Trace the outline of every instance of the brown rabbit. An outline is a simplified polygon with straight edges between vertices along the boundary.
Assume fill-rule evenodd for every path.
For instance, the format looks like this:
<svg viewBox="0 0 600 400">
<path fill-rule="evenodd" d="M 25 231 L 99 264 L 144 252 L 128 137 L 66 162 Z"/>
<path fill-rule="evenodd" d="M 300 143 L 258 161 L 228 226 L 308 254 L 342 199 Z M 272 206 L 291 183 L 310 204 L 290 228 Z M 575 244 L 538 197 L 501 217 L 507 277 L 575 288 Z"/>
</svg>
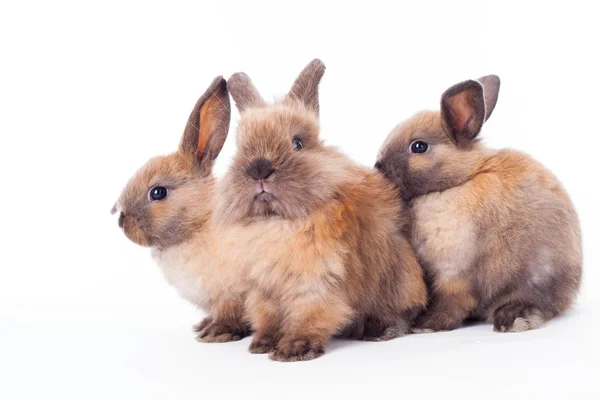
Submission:
<svg viewBox="0 0 600 400">
<path fill-rule="evenodd" d="M 244 280 L 237 271 L 223 266 L 214 238 L 219 234 L 213 230 L 212 223 L 215 181 L 212 175 L 213 164 L 221 149 L 227 136 L 230 118 L 230 105 L 226 81 L 221 77 L 217 77 L 196 104 L 190 116 L 178 151 L 166 156 L 153 158 L 137 172 L 124 189 L 113 210 L 119 213 L 118 223 L 128 238 L 138 244 L 152 248 L 153 257 L 161 267 L 167 279 L 178 291 L 187 300 L 209 312 L 209 316 L 196 326 L 198 340 L 209 342 L 221 342 L 240 339 L 248 334 L 248 328 L 243 318 Z"/>
<path fill-rule="evenodd" d="M 409 203 L 413 218 L 412 241 L 426 275 L 432 299 L 427 311 L 417 323 L 417 333 L 455 329 L 467 318 L 486 319 L 494 324 L 494 330 L 502 332 L 518 332 L 536 328 L 571 305 L 581 284 L 582 254 L 579 222 L 573 206 L 566 192 L 552 173 L 530 157 L 517 151 L 488 149 L 477 139 L 481 127 L 491 114 L 496 104 L 500 83 L 498 76 L 491 75 L 457 84 L 442 94 L 440 112 L 420 112 L 394 129 L 383 146 L 376 165 L 400 190 L 402 198 Z"/>
<path fill-rule="evenodd" d="M 414 317 L 424 309 L 426 302 L 426 289 L 421 270 L 408 238 L 409 226 L 408 216 L 395 188 L 379 173 L 359 166 L 333 148 L 324 146 L 319 138 L 318 106 L 318 85 L 326 68 L 320 60 L 313 60 L 300 74 L 289 93 L 282 101 L 267 105 L 246 75 L 240 72 L 229 79 L 230 91 L 241 113 L 237 137 L 237 153 L 227 174 L 219 184 L 216 222 L 232 227 L 221 248 L 247 272 L 251 283 L 247 307 L 254 334 L 249 350 L 254 353 L 271 353 L 270 358 L 280 361 L 310 360 L 324 354 L 324 344 L 335 334 L 368 340 L 388 340 L 409 332 Z"/>
</svg>

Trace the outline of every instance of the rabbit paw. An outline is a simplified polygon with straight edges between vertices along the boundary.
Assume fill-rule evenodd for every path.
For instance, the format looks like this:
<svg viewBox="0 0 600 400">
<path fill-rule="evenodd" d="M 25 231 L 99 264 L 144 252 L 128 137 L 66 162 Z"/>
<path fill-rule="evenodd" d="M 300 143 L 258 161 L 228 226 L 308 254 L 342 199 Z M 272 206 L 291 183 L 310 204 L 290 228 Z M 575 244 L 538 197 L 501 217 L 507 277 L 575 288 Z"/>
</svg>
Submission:
<svg viewBox="0 0 600 400">
<path fill-rule="evenodd" d="M 432 314 L 426 314 L 421 317 L 414 326 L 411 331 L 413 333 L 429 333 L 449 331 L 459 327 L 462 321 L 453 321 L 448 319 L 448 316 L 440 313 L 434 313 Z"/>
<path fill-rule="evenodd" d="M 273 337 L 267 335 L 263 335 L 255 338 L 254 337 L 249 347 L 249 352 L 255 354 L 263 354 L 270 353 L 275 347 L 276 343 Z"/>
<path fill-rule="evenodd" d="M 212 318 L 210 317 L 205 317 L 202 321 L 197 324 L 196 323 L 193 327 L 193 331 L 197 334 L 201 333 L 208 325 L 212 323 Z"/>
<path fill-rule="evenodd" d="M 324 354 L 324 347 L 322 344 L 312 343 L 310 340 L 301 338 L 297 338 L 293 339 L 280 341 L 275 349 L 270 353 L 269 358 L 275 361 L 289 362 L 298 361 L 305 361 L 317 358 Z"/>
<path fill-rule="evenodd" d="M 209 318 L 205 318 L 200 324 L 196 326 L 198 333 L 196 337 L 198 341 L 210 343 L 217 343 L 241 340 L 243 338 L 249 334 L 248 326 L 238 321 L 228 320 L 223 320 L 215 321 Z"/>
<path fill-rule="evenodd" d="M 530 305 L 526 305 L 518 303 L 507 303 L 495 310 L 493 316 L 494 331 L 499 332 L 521 332 L 537 328 L 545 322 L 544 314 L 538 309 Z"/>
</svg>

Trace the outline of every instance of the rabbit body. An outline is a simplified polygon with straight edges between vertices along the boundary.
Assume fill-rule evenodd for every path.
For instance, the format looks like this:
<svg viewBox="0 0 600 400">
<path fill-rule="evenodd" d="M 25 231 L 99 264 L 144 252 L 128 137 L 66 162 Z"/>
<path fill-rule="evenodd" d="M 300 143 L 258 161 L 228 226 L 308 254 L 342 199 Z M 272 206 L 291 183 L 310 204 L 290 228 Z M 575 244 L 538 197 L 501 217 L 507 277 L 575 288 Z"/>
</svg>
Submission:
<svg viewBox="0 0 600 400">
<path fill-rule="evenodd" d="M 328 339 L 335 335 L 371 340 L 388 340 L 408 333 L 414 317 L 422 311 L 426 302 L 426 290 L 421 270 L 409 240 L 409 216 L 395 188 L 378 172 L 361 167 L 333 148 L 324 146 L 318 138 L 318 104 L 317 85 L 324 71 L 322 63 L 316 59 L 300 74 L 290 93 L 282 102 L 266 105 L 245 74 L 235 74 L 229 81 L 231 93 L 242 113 L 238 134 L 238 151 L 227 174 L 220 182 L 216 220 L 230 227 L 237 227 L 221 247 L 247 274 L 250 284 L 246 306 L 254 332 L 250 351 L 256 353 L 269 352 L 272 359 L 280 361 L 308 360 L 320 356 Z"/>
<path fill-rule="evenodd" d="M 213 164 L 225 141 L 228 131 L 230 116 L 229 98 L 226 82 L 222 77 L 217 77 L 196 104 L 189 118 L 178 150 L 168 155 L 156 157 L 148 161 L 131 179 L 112 210 L 119 213 L 119 226 L 130 240 L 140 245 L 151 248 L 153 257 L 161 268 L 168 282 L 175 287 L 180 295 L 210 314 L 195 328 L 198 340 L 208 342 L 220 342 L 240 339 L 250 333 L 243 308 L 247 281 L 235 270 L 227 267 L 232 264 L 223 263 L 216 240 L 220 233 L 212 222 L 215 200 L 215 180 L 212 174 Z"/>
<path fill-rule="evenodd" d="M 396 127 L 383 146 L 376 166 L 397 186 L 410 207 L 413 221 L 412 242 L 425 272 L 431 298 L 427 312 L 418 320 L 415 332 L 426 332 L 455 329 L 468 319 L 483 319 L 493 323 L 496 331 L 516 332 L 537 328 L 545 321 L 564 311 L 573 303 L 580 284 L 582 265 L 581 239 L 578 218 L 569 197 L 554 175 L 532 158 L 517 151 L 488 149 L 477 138 L 479 130 L 494 108 L 499 87 L 498 77 L 490 76 L 456 85 L 443 94 L 441 112 L 421 112 Z"/>
</svg>

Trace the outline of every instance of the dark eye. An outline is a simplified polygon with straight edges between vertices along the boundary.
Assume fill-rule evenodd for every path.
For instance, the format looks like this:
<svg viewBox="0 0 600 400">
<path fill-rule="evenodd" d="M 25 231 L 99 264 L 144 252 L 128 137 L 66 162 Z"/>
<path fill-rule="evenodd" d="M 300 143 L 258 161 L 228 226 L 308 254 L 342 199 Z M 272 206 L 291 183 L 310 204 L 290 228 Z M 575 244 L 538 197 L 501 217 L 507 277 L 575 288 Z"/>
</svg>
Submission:
<svg viewBox="0 0 600 400">
<path fill-rule="evenodd" d="M 165 199 L 167 196 L 168 191 L 165 187 L 157 186 L 154 187 L 149 190 L 149 196 L 152 201 L 159 201 Z"/>
<path fill-rule="evenodd" d="M 294 138 L 292 143 L 293 145 L 293 150 L 298 151 L 302 149 L 303 148 L 303 144 L 301 140 L 297 138 Z"/>
<path fill-rule="evenodd" d="M 422 141 L 416 141 L 411 144 L 411 152 L 414 153 L 419 154 L 424 153 L 426 152 L 428 148 L 428 144 Z"/>
</svg>

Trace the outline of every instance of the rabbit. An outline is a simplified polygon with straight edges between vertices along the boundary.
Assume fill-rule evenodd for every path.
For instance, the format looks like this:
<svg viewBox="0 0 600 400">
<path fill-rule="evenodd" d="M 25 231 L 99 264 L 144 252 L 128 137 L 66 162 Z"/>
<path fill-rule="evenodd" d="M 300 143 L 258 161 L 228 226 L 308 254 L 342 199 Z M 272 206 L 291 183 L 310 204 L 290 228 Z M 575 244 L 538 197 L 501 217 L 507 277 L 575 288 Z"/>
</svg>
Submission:
<svg viewBox="0 0 600 400">
<path fill-rule="evenodd" d="M 483 320 L 493 323 L 494 330 L 500 332 L 521 332 L 536 328 L 571 306 L 580 286 L 582 271 L 582 248 L 579 222 L 571 200 L 555 176 L 543 166 L 529 156 L 514 150 L 492 150 L 482 144 L 479 137 L 480 130 L 495 109 L 501 80 L 493 74 L 476 80 L 468 80 L 454 85 L 442 94 L 440 111 L 422 111 L 394 128 L 381 148 L 375 167 L 399 188 L 402 199 L 408 203 L 412 217 L 412 242 L 425 274 L 431 299 L 426 312 L 418 319 L 414 332 L 448 331 L 458 327 L 466 320 Z"/>
<path fill-rule="evenodd" d="M 135 243 L 152 249 L 152 256 L 161 268 L 168 282 L 176 288 L 180 295 L 192 303 L 208 312 L 208 317 L 195 327 L 198 340 L 205 342 L 223 342 L 240 339 L 249 334 L 248 324 L 244 318 L 244 280 L 235 270 L 227 269 L 227 264 L 223 264 L 214 238 L 219 234 L 212 223 L 216 181 L 212 174 L 213 165 L 227 137 L 230 118 L 230 103 L 226 80 L 218 76 L 197 102 L 189 118 L 178 150 L 172 154 L 151 159 L 136 173 L 126 186 L 112 211 L 119 214 L 118 224 L 128 238 Z"/>
<path fill-rule="evenodd" d="M 250 353 L 269 353 L 270 359 L 278 361 L 296 361 L 311 360 L 324 354 L 324 346 L 331 337 L 338 336 L 375 341 L 387 340 L 409 333 L 414 318 L 425 309 L 427 292 L 421 268 L 409 240 L 409 217 L 395 187 L 376 171 L 357 165 L 334 148 L 325 146 L 319 138 L 319 109 L 318 86 L 325 70 L 324 64 L 317 59 L 307 65 L 296 79 L 290 92 L 280 101 L 268 105 L 245 73 L 235 73 L 228 81 L 230 92 L 241 114 L 237 134 L 237 150 L 230 167 L 218 185 L 215 221 L 232 227 L 224 237 L 222 246 L 245 272 L 250 282 L 245 308 L 254 333 L 249 349 Z"/>
</svg>

